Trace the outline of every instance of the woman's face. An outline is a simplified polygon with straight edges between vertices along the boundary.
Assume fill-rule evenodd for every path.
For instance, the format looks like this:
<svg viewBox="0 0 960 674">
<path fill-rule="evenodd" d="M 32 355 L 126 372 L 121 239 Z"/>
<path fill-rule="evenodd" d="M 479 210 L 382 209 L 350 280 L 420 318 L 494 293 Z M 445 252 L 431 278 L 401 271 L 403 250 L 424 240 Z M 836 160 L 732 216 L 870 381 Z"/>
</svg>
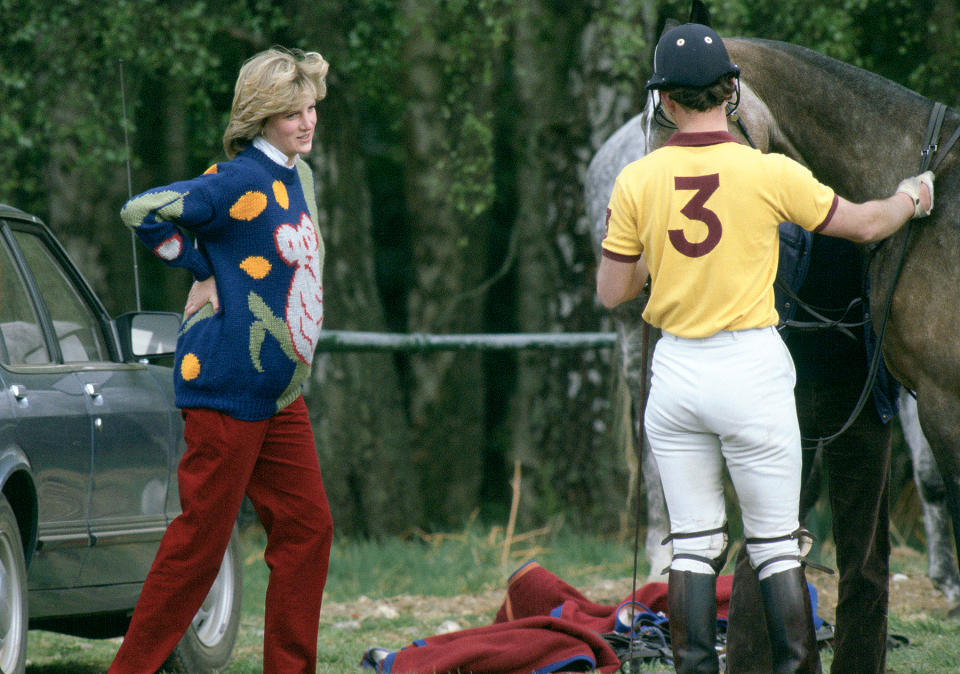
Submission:
<svg viewBox="0 0 960 674">
<path fill-rule="evenodd" d="M 262 134 L 267 141 L 280 150 L 291 160 L 298 154 L 306 154 L 311 150 L 314 131 L 317 119 L 316 102 L 311 96 L 306 96 L 295 109 L 274 115 L 268 118 L 263 129 Z"/>
</svg>

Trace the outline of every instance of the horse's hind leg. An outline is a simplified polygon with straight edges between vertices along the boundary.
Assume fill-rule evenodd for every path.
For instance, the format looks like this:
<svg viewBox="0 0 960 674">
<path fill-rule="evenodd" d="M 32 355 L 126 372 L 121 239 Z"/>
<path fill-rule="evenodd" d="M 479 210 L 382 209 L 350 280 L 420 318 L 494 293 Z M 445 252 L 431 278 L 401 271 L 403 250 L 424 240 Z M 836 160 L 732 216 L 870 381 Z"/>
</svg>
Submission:
<svg viewBox="0 0 960 674">
<path fill-rule="evenodd" d="M 935 461 L 932 451 L 920 426 L 916 401 L 910 393 L 905 390 L 900 395 L 900 421 L 906 443 L 910 450 L 914 473 L 914 479 L 921 502 L 928 558 L 928 574 L 932 583 L 945 595 L 953 608 L 951 612 L 956 612 L 960 601 L 960 575 L 955 555 L 955 546 L 950 530 L 950 517 L 946 501 L 946 487 Z"/>
<path fill-rule="evenodd" d="M 669 531 L 665 501 L 662 490 L 659 473 L 654 455 L 646 441 L 644 439 L 642 467 L 647 511 L 647 532 L 645 540 L 645 553 L 650 566 L 647 582 L 666 582 L 668 569 L 672 556 L 672 545 L 661 543 Z"/>
<path fill-rule="evenodd" d="M 751 566 L 745 546 L 740 546 L 736 561 L 733 584 L 728 613 L 726 664 L 726 671 L 737 674 L 766 674 L 772 670 L 772 654 L 763 607 L 760 586 L 756 571 Z"/>
</svg>

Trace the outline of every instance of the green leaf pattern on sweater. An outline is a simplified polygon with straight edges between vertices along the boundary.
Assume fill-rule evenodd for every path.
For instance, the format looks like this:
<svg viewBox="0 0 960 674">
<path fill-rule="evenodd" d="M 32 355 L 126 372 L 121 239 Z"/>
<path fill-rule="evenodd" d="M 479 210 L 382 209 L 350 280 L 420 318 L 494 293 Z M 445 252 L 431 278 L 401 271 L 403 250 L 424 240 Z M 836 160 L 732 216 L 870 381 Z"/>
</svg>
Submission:
<svg viewBox="0 0 960 674">
<path fill-rule="evenodd" d="M 280 317 L 276 316 L 259 295 L 252 291 L 248 294 L 248 306 L 255 319 L 250 326 L 249 351 L 254 368 L 260 373 L 264 372 L 260 359 L 260 354 L 264 340 L 268 333 L 274 337 L 285 354 L 294 362 L 300 362 L 295 352 L 287 323 Z"/>
<path fill-rule="evenodd" d="M 189 193 L 183 193 L 171 190 L 166 190 L 155 192 L 149 192 L 128 202 L 121 212 L 121 218 L 128 227 L 135 228 L 141 226 L 146 218 L 151 212 L 155 212 L 160 219 L 171 222 L 175 222 L 182 216 L 184 209 L 184 200 Z"/>
</svg>

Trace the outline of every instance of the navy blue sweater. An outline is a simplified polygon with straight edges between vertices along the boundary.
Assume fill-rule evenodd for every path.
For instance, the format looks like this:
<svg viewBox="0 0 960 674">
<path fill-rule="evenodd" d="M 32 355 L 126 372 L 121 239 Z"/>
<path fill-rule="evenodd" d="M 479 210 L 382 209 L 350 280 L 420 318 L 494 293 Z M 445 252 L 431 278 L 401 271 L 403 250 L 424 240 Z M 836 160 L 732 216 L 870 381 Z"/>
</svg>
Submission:
<svg viewBox="0 0 960 674">
<path fill-rule="evenodd" d="M 296 399 L 308 374 L 323 317 L 322 290 L 323 244 L 306 199 L 314 199 L 312 174 L 301 160 L 296 168 L 282 167 L 251 145 L 231 161 L 217 164 L 198 178 L 152 189 L 131 199 L 120 212 L 123 220 L 154 253 L 168 264 L 189 269 L 198 281 L 215 276 L 221 309 L 215 313 L 209 304 L 183 322 L 178 340 L 175 367 L 176 404 L 181 408 L 204 407 L 220 410 L 240 420 L 266 419 Z M 303 172 L 309 195 L 305 196 L 298 169 Z M 197 239 L 195 247 L 185 233 Z"/>
</svg>

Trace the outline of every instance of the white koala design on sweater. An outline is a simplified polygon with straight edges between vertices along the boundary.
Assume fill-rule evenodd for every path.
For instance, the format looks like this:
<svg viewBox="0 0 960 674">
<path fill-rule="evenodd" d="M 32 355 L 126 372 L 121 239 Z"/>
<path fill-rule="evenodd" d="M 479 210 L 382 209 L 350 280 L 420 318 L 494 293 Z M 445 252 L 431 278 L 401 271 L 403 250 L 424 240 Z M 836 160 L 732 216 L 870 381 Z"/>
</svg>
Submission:
<svg viewBox="0 0 960 674">
<path fill-rule="evenodd" d="M 299 225 L 285 224 L 278 227 L 274 235 L 279 254 L 287 264 L 296 267 L 287 296 L 286 320 L 294 348 L 299 358 L 310 365 L 323 320 L 323 290 L 321 278 L 318 237 L 315 227 L 308 214 L 302 213 Z"/>
</svg>

